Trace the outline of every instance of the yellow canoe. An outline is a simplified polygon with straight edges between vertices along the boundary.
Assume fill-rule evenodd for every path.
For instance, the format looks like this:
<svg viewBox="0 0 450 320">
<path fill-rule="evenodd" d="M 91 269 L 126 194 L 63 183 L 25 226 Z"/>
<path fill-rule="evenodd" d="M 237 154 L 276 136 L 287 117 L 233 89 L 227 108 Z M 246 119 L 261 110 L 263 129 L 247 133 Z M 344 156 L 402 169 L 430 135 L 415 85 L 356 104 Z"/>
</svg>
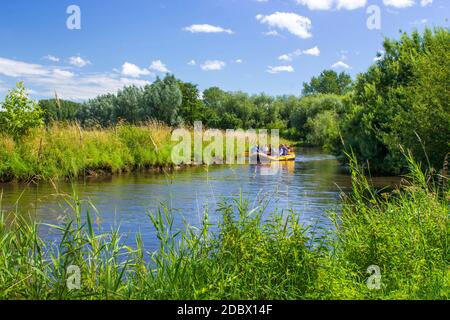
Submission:
<svg viewBox="0 0 450 320">
<path fill-rule="evenodd" d="M 295 161 L 296 157 L 296 155 L 292 153 L 285 156 L 273 157 L 267 157 L 272 161 Z"/>
<path fill-rule="evenodd" d="M 259 156 L 260 160 L 262 160 L 266 159 L 273 162 L 278 162 L 295 161 L 296 157 L 297 156 L 293 153 L 283 156 L 269 156 L 262 153 L 260 153 Z M 258 157 L 258 154 L 252 154 L 252 157 Z"/>
</svg>

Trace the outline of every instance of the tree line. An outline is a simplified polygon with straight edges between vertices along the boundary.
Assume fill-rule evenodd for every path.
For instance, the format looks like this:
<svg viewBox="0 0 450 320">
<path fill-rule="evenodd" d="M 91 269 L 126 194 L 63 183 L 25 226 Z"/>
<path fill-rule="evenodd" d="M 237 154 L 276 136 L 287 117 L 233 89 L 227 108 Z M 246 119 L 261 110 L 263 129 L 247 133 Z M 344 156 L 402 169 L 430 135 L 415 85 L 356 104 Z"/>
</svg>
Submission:
<svg viewBox="0 0 450 320">
<path fill-rule="evenodd" d="M 326 70 L 303 85 L 302 93 L 298 96 L 290 95 L 273 97 L 265 94 L 251 95 L 241 92 L 227 92 L 215 86 L 200 92 L 197 85 L 179 80 L 174 75 L 167 75 L 144 87 L 127 86 L 115 94 L 102 95 L 83 103 L 79 103 L 57 99 L 41 100 L 38 107 L 43 111 L 44 120 L 47 125 L 55 121 L 77 121 L 85 127 L 98 126 L 105 127 L 124 122 L 138 124 L 153 118 L 172 126 L 182 125 L 191 126 L 194 121 L 202 121 L 205 127 L 224 129 L 240 128 L 244 129 L 255 128 L 279 129 L 283 136 L 309 145 L 322 147 L 345 159 L 344 152 L 353 152 L 362 161 L 370 165 L 372 172 L 395 174 L 405 172 L 407 166 L 403 153 L 409 149 L 414 157 L 429 167 L 440 168 L 450 148 L 450 111 L 449 107 L 450 81 L 450 36 L 448 28 L 434 28 L 422 32 L 402 33 L 399 39 L 386 39 L 383 44 L 384 52 L 367 71 L 358 75 L 353 82 L 349 74 Z M 4 122 L 5 116 L 0 116 L 0 128 Z M 14 99 L 9 96 L 9 105 Z"/>
</svg>

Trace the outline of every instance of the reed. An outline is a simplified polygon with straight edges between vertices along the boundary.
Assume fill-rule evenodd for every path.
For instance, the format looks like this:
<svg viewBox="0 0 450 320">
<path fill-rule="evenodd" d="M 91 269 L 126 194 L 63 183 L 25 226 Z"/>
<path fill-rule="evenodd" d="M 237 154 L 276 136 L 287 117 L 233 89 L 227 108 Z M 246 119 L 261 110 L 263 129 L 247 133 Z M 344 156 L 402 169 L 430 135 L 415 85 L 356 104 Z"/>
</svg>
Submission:
<svg viewBox="0 0 450 320">
<path fill-rule="evenodd" d="M 5 181 L 17 180 L 74 178 L 94 174 L 125 172 L 144 168 L 171 165 L 170 153 L 171 149 L 171 129 L 157 122 L 150 122 L 140 126 L 121 125 L 105 129 L 82 129 L 76 124 L 61 124 L 56 123 L 47 129 L 41 128 L 35 129 L 20 141 L 16 142 L 7 136 L 0 137 L 0 180 Z"/>
<path fill-rule="evenodd" d="M 450 195 L 449 189 L 436 186 L 412 159 L 408 158 L 410 165 L 410 174 L 399 189 L 391 193 L 379 194 L 372 190 L 356 162 L 352 160 L 353 193 L 343 198 L 343 214 L 330 214 L 336 228 L 326 233 L 316 233 L 300 224 L 296 212 L 266 214 L 264 200 L 253 208 L 242 196 L 219 205 L 220 223 L 212 228 L 209 221 L 209 212 L 205 211 L 202 225 L 197 228 L 187 226 L 179 231 L 173 227 L 174 215 L 165 207 L 148 216 L 160 244 L 155 252 L 147 252 L 143 246 L 142 235 L 137 235 L 133 247 L 123 245 L 121 230 L 102 231 L 93 224 L 92 217 L 96 210 L 93 204 L 78 199 L 76 194 L 64 197 L 74 213 L 72 219 L 55 226 L 40 225 L 13 212 L 2 212 L 0 223 L 0 299 L 450 299 L 448 199 Z M 66 285 L 68 265 L 77 265 L 81 272 L 81 289 L 70 291 Z M 367 288 L 367 267 L 376 264 L 381 270 L 381 285 L 379 291 Z M 39 230 L 45 227 L 57 232 L 59 236 L 53 243 L 45 242 L 40 236 Z"/>
<path fill-rule="evenodd" d="M 171 154 L 173 146 L 178 142 L 171 141 L 173 128 L 156 121 L 150 121 L 137 126 L 122 124 L 107 128 L 82 128 L 76 123 L 53 123 L 49 128 L 38 128 L 31 130 L 29 134 L 17 141 L 6 135 L 0 134 L 0 182 L 42 180 L 70 179 L 94 175 L 111 174 L 157 168 L 165 168 L 173 166 Z M 292 144 L 288 140 L 281 139 L 281 143 Z M 210 142 L 203 141 L 203 148 Z M 223 155 L 227 153 L 224 148 Z M 246 146 L 248 150 L 248 140 Z"/>
</svg>

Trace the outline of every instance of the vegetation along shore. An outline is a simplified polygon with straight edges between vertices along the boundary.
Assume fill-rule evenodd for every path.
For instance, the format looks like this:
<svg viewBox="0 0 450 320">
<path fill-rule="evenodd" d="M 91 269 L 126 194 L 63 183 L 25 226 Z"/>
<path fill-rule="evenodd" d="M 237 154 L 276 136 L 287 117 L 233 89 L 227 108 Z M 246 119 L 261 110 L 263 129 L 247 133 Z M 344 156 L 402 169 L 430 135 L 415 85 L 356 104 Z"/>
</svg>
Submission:
<svg viewBox="0 0 450 320">
<path fill-rule="evenodd" d="M 29 98 L 22 82 L 8 93 L 0 111 L 0 182 L 69 179 L 103 172 L 113 173 L 171 166 L 172 130 L 178 127 L 191 128 L 195 121 L 202 121 L 206 128 L 228 129 L 253 128 L 279 129 L 285 143 L 318 146 L 333 154 L 351 169 L 352 190 L 336 201 L 342 210 L 328 213 L 333 228 L 314 230 L 302 224 L 296 211 L 266 212 L 264 199 L 253 206 L 243 196 L 223 201 L 216 212 L 219 223 L 211 223 L 206 209 L 200 229 L 187 225 L 180 230 L 173 225 L 174 212 L 165 208 L 149 213 L 149 223 L 158 240 L 158 250 L 149 253 L 143 245 L 142 234 L 138 232 L 133 245 L 125 245 L 120 229 L 106 231 L 93 221 L 93 213 L 100 215 L 93 204 L 79 199 L 76 193 L 65 198 L 71 210 L 67 220 L 53 225 L 40 223 L 23 215 L 18 204 L 14 210 L 2 208 L 0 195 L 0 299 L 450 299 L 450 249 L 448 156 L 450 147 L 450 98 L 449 81 L 450 59 L 450 31 L 444 27 L 410 34 L 402 33 L 399 39 L 385 39 L 383 52 L 368 70 L 353 79 L 347 74 L 326 70 L 303 85 L 302 95 L 272 97 L 264 94 L 251 95 L 241 92 L 227 92 L 215 87 L 200 92 L 196 85 L 184 82 L 170 75 L 144 87 L 128 86 L 114 94 L 104 95 L 82 103 L 55 99 L 36 102 Z M 374 190 L 365 179 L 368 172 L 375 174 L 402 175 L 402 183 L 392 191 Z M 75 291 L 67 285 L 72 265 L 80 270 L 81 286 Z M 43 236 L 43 227 L 57 235 L 51 241 Z M 373 282 L 369 270 L 378 270 L 381 277 Z"/>
<path fill-rule="evenodd" d="M 433 177 L 424 174 L 411 157 L 406 157 L 410 163 L 410 172 L 402 187 L 382 196 L 373 191 L 358 165 L 352 160 L 353 193 L 343 200 L 342 214 L 329 213 L 334 229 L 315 232 L 301 224 L 297 212 L 265 213 L 263 201 L 253 208 L 243 196 L 222 203 L 217 212 L 222 218 L 217 226 L 210 225 L 208 213 L 204 212 L 202 228 L 187 227 L 178 231 L 173 225 L 173 213 L 167 209 L 151 212 L 149 218 L 159 240 L 158 250 L 149 253 L 143 245 L 141 234 L 137 233 L 134 246 L 123 245 L 121 230 L 103 231 L 93 223 L 94 206 L 71 195 L 66 198 L 72 209 L 71 219 L 51 226 L 30 222 L 17 212 L 2 212 L 0 223 L 0 299 L 339 299 L 450 299 L 450 292 L 448 200 L 450 193 L 434 182 Z M 45 227 L 54 230 L 59 236 L 55 243 L 43 240 L 38 231 Z M 80 286 L 76 291 L 67 285 L 73 275 L 70 266 L 76 266 L 80 272 Z M 378 287 L 370 287 L 370 265 L 377 265 L 380 273 Z"/>
<path fill-rule="evenodd" d="M 7 95 L 0 111 L 0 179 L 4 181 L 34 177 L 52 178 L 76 176 L 91 171 L 117 172 L 170 164 L 170 129 L 179 126 L 192 126 L 195 121 L 202 121 L 207 128 L 230 129 L 243 129 L 256 128 L 279 129 L 282 137 L 307 145 L 323 147 L 347 164 L 345 152 L 352 150 L 363 164 L 371 169 L 372 174 L 401 174 L 407 171 L 407 164 L 402 154 L 402 148 L 411 151 L 415 159 L 431 168 L 442 168 L 449 150 L 450 119 L 448 82 L 450 34 L 447 28 L 437 28 L 433 30 L 427 29 L 422 33 L 402 34 L 399 40 L 385 39 L 384 52 L 368 71 L 359 75 L 354 82 L 348 75 L 327 70 L 304 85 L 301 97 L 285 96 L 273 97 L 263 94 L 250 96 L 242 92 L 226 92 L 216 87 L 205 89 L 201 97 L 196 85 L 180 81 L 170 74 L 144 87 L 129 86 L 115 94 L 104 95 L 82 103 L 54 99 L 35 102 L 29 99 L 22 84 Z M 141 126 L 149 121 L 154 124 Z"/>
</svg>

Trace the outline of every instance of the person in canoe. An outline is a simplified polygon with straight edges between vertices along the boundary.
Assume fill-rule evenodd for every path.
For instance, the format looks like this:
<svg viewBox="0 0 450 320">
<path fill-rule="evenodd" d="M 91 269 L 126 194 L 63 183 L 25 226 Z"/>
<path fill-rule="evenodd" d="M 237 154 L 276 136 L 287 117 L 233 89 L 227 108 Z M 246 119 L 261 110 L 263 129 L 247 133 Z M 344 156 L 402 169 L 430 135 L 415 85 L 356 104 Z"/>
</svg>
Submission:
<svg viewBox="0 0 450 320">
<path fill-rule="evenodd" d="M 282 146 L 281 144 L 280 151 L 280 156 L 284 156 L 288 155 L 290 151 L 288 147 L 287 146 L 283 144 Z"/>
</svg>

